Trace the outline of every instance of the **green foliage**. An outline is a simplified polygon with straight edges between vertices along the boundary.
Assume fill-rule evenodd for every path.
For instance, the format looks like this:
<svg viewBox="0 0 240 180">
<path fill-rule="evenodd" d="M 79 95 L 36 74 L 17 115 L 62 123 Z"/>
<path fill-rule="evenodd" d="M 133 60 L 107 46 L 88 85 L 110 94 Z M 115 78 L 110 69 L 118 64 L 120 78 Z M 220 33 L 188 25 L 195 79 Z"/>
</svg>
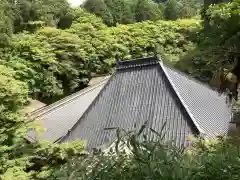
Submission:
<svg viewBox="0 0 240 180">
<path fill-rule="evenodd" d="M 228 61 L 235 58 L 239 55 L 240 46 L 239 41 L 240 43 L 240 28 L 239 24 L 240 18 L 240 0 L 234 0 L 230 3 L 224 3 L 216 5 L 211 5 L 206 12 L 206 16 L 208 17 L 210 23 L 204 34 L 200 34 L 199 38 L 199 44 L 197 48 L 186 56 L 178 63 L 178 67 L 198 78 L 204 81 L 208 82 L 213 78 L 214 72 L 218 71 L 221 67 L 230 68 L 234 65 Z"/>
<path fill-rule="evenodd" d="M 1 147 L 0 154 L 1 154 L 6 151 L 14 144 L 17 139 L 13 137 L 15 136 L 17 132 L 20 137 L 22 133 L 16 129 L 19 125 L 20 127 L 22 123 L 22 118 L 20 113 L 19 112 L 24 106 L 27 102 L 28 95 L 28 91 L 27 84 L 15 79 L 14 78 L 15 74 L 15 70 L 5 67 L 7 66 L 0 65 L 0 115 L 1 113 L 0 122 L 1 127 L 0 130 L 1 136 L 0 141 Z M 4 157 L 0 155 L 1 158 L 5 158 Z"/>
<path fill-rule="evenodd" d="M 35 28 L 36 30 L 35 34 L 27 33 L 19 33 L 13 36 L 11 45 L 3 53 L 1 63 L 15 70 L 16 71 L 15 78 L 28 83 L 31 97 L 50 103 L 60 98 L 78 90 L 86 86 L 93 72 L 101 73 L 105 73 L 110 66 L 104 67 L 104 63 L 98 62 L 98 55 L 93 54 L 91 41 L 94 34 L 99 34 L 98 30 L 104 28 L 105 28 L 101 20 L 81 9 L 75 9 L 72 14 L 72 20 L 74 23 L 70 32 L 65 31 L 54 28 Z M 97 44 L 97 48 L 101 49 L 101 44 Z M 94 37 L 94 41 L 98 39 L 98 37 Z M 103 52 L 95 50 L 100 54 Z M 91 35 L 90 30 L 94 32 Z M 103 36 L 102 39 L 108 39 Z M 78 35 L 73 34 L 78 32 Z M 34 24 L 40 24 L 39 22 Z M 82 39 L 80 38 L 86 36 Z"/>
<path fill-rule="evenodd" d="M 163 9 L 157 4 L 152 1 L 146 0 L 141 0 L 140 2 L 139 0 L 136 6 L 136 21 L 139 22 L 149 20 L 155 21 L 156 20 L 163 19 Z"/>
<path fill-rule="evenodd" d="M 161 8 L 159 8 L 158 4 L 154 2 L 151 0 L 132 0 L 134 1 L 126 0 L 87 0 L 84 4 L 84 8 L 90 12 L 95 14 L 103 19 L 104 23 L 110 26 L 114 26 L 117 24 L 128 24 L 136 22 L 139 22 L 147 20 L 158 20 L 163 18 L 163 13 Z"/>
<path fill-rule="evenodd" d="M 171 55 L 170 59 L 174 61 L 178 60 L 178 56 L 183 54 L 191 48 L 192 44 L 188 38 L 189 34 L 188 30 L 189 26 L 180 25 L 171 22 L 167 23 L 160 21 L 156 22 L 156 25 L 151 22 L 141 23 L 128 26 L 119 26 L 112 28 L 107 28 L 101 19 L 91 14 L 80 8 L 74 8 L 70 10 L 67 3 L 63 0 L 57 2 L 49 0 L 34 1 L 24 0 L 18 1 L 11 1 L 13 7 L 14 27 L 16 32 L 24 30 L 28 30 L 14 35 L 11 42 L 5 49 L 1 49 L 1 59 L 0 63 L 15 70 L 16 71 L 15 78 L 27 83 L 32 97 L 50 103 L 60 98 L 85 87 L 92 75 L 97 74 L 105 74 L 111 72 L 115 62 L 115 57 L 118 53 L 123 58 L 139 57 L 139 56 L 152 54 L 157 49 L 167 55 Z M 86 6 L 90 2 L 91 8 L 100 8 L 99 12 L 101 12 L 102 5 L 92 6 L 91 3 L 104 3 L 109 9 L 111 16 L 115 23 L 129 21 L 135 22 L 136 17 L 140 17 L 139 21 L 150 19 L 157 20 L 159 16 L 163 16 L 162 12 L 157 4 L 150 1 L 117 1 L 113 0 L 97 1 L 93 0 L 85 3 Z M 61 30 L 44 26 L 54 26 L 48 20 L 53 21 L 56 27 L 61 27 L 66 30 Z M 65 19 L 61 21 L 62 16 Z M 134 17 L 132 21 L 130 17 Z M 137 33 L 139 37 L 135 37 Z"/>
<path fill-rule="evenodd" d="M 13 167 L 15 159 L 14 159 L 16 151 L 13 149 L 20 145 L 19 142 L 23 139 L 23 135 L 25 130 L 21 128 L 18 128 L 22 126 L 23 119 L 19 110 L 21 110 L 27 102 L 28 92 L 27 84 L 24 83 L 15 79 L 14 80 L 15 71 L 0 64 L 0 111 L 1 115 L 0 120 L 0 131 L 1 135 L 0 142 L 1 146 L 0 151 L 0 174 L 4 173 L 6 169 L 5 168 L 6 166 Z M 19 169 L 16 166 L 15 169 Z M 21 145 L 20 148 L 21 150 Z"/>
<path fill-rule="evenodd" d="M 207 12 L 207 14 L 208 18 L 209 16 L 211 29 L 210 30 L 211 34 L 211 38 L 214 38 L 213 41 L 216 45 L 224 45 L 230 47 L 235 51 L 240 51 L 240 40 L 239 42 L 240 36 L 240 8 L 239 10 L 240 5 L 240 1 L 239 0 L 235 0 L 231 3 L 224 4 L 220 4 L 215 6 L 210 6 L 210 7 Z"/>
<path fill-rule="evenodd" d="M 149 20 L 153 21 L 162 19 L 166 18 L 168 20 L 174 20 L 183 18 L 187 18 L 195 16 L 199 13 L 201 9 L 203 4 L 203 0 L 169 0 L 165 1 L 139 0 L 131 0 L 133 1 L 127 0 L 87 0 L 84 4 L 84 8 L 90 12 L 95 14 L 103 19 L 104 23 L 110 26 L 116 26 L 116 24 L 127 24 L 144 21 Z"/>
<path fill-rule="evenodd" d="M 74 8 L 73 10 L 72 8 L 71 14 L 73 18 L 73 23 L 71 27 L 71 29 L 75 29 L 75 26 L 83 25 L 84 26 L 85 24 L 85 28 L 93 28 L 97 30 L 102 29 L 106 27 L 103 23 L 102 19 L 93 14 L 92 14 L 81 8 Z M 77 31 L 81 31 L 81 29 L 76 29 L 76 32 L 73 33 L 76 33 Z M 85 29 L 86 31 L 88 30 L 86 29 Z"/>
<path fill-rule="evenodd" d="M 109 10 L 110 11 L 113 18 L 113 24 L 111 25 L 116 25 L 117 23 L 122 24 L 126 24 L 136 22 L 135 19 L 135 14 L 134 9 L 135 11 L 135 6 L 136 0 L 131 1 L 129 0 L 105 0 L 106 4 Z"/>
<path fill-rule="evenodd" d="M 28 88 L 27 83 L 20 81 L 20 80 L 24 73 L 29 74 L 19 69 L 15 70 L 0 64 L 0 111 L 1 115 L 0 120 L 0 170 L 0 178 L 4 180 L 15 180 L 20 179 L 24 180 L 37 179 L 44 179 L 48 177 L 54 169 L 65 163 L 70 158 L 80 156 L 83 150 L 84 144 L 83 142 L 73 142 L 69 144 L 57 144 L 37 142 L 32 144 L 25 139 L 27 131 L 30 127 L 34 128 L 33 124 L 26 124 L 24 116 L 21 112 L 28 99 Z M 17 65 L 17 59 L 14 68 L 18 66 L 23 66 L 20 64 Z"/>
<path fill-rule="evenodd" d="M 239 138 L 231 138 L 227 139 L 219 138 L 218 140 L 210 141 L 202 139 L 195 139 L 191 138 L 191 147 L 179 149 L 171 145 L 164 145 L 161 141 L 163 134 L 158 134 L 159 139 L 155 141 L 150 141 L 140 138 L 139 134 L 141 130 L 136 133 L 123 133 L 117 129 L 120 140 L 113 144 L 114 146 L 102 152 L 88 155 L 80 158 L 73 158 L 66 164 L 56 171 L 50 179 L 57 179 L 61 180 L 66 179 L 76 180 L 99 179 L 111 180 L 116 179 L 123 179 L 142 180 L 149 179 L 153 180 L 157 179 L 200 180 L 214 179 L 219 180 L 226 180 L 238 179 L 240 175 L 239 170 L 240 166 L 239 155 L 240 151 L 239 146 Z"/>
<path fill-rule="evenodd" d="M 168 0 L 165 5 L 165 9 L 164 14 L 166 19 L 169 20 L 174 20 L 178 19 L 194 17 L 194 16 L 198 15 L 202 7 L 203 3 L 201 0 Z"/>
<path fill-rule="evenodd" d="M 61 83 L 61 84 L 64 89 L 64 94 L 68 94 L 73 92 L 87 84 L 91 76 L 91 68 L 95 65 L 90 63 L 92 63 L 88 57 L 86 57 L 86 53 L 84 50 L 84 41 L 74 34 L 52 28 L 44 28 L 37 33 L 42 36 L 44 40 L 48 41 L 52 48 L 52 52 L 54 52 L 57 62 L 54 66 L 55 70 L 54 69 L 54 74 Z"/>
<path fill-rule="evenodd" d="M 54 101 L 56 97 L 62 96 L 65 92 L 63 86 L 67 88 L 70 84 L 65 84 L 59 76 L 61 74 L 68 75 L 69 79 L 75 82 L 76 78 L 75 74 L 83 73 L 77 69 L 83 66 L 81 64 L 74 69 L 67 69 L 79 56 L 80 50 L 76 51 L 77 44 L 81 44 L 78 40 L 74 41 L 76 37 L 72 34 L 62 35 L 59 34 L 58 42 L 48 39 L 48 35 L 37 31 L 46 25 L 55 26 L 65 13 L 69 11 L 67 1 L 34 1 L 1 1 L 0 6 L 0 22 L 1 26 L 0 33 L 1 42 L 0 61 L 0 102 L 1 124 L 0 131 L 1 135 L 0 142 L 0 179 L 6 180 L 10 180 L 20 179 L 24 180 L 37 179 L 46 179 L 56 167 L 65 163 L 68 158 L 80 156 L 84 146 L 82 142 L 74 142 L 69 144 L 53 145 L 50 143 L 47 144 L 39 142 L 31 144 L 25 138 L 30 127 L 34 129 L 33 125 L 24 123 L 26 119 L 22 111 L 28 100 L 29 95 L 34 98 Z M 65 44 L 63 51 L 55 46 L 59 43 Z M 66 63 L 67 59 L 57 57 L 58 53 L 69 58 L 69 63 Z M 82 83 L 86 77 L 82 77 L 81 75 L 77 77 L 77 81 Z M 28 29 L 29 33 L 25 32 L 13 34 L 14 30 L 16 32 Z M 73 45 L 64 43 L 73 41 Z M 68 88 L 74 88 L 75 84 Z M 71 51 L 72 46 L 76 48 Z M 64 59 L 64 63 L 59 61 Z M 64 64 L 67 67 L 63 68 Z M 84 75 L 86 74 L 84 69 Z"/>
<path fill-rule="evenodd" d="M 90 12 L 94 12 L 94 14 L 102 18 L 106 24 L 111 25 L 114 23 L 113 17 L 106 3 L 104 2 L 106 1 L 100 0 L 89 0 L 85 2 L 84 7 L 86 9 Z"/>
<path fill-rule="evenodd" d="M 193 21 L 183 20 L 184 21 L 168 22 L 164 21 L 150 22 L 143 22 L 132 25 L 122 25 L 115 28 L 109 29 L 111 33 L 115 36 L 116 43 L 120 45 L 126 49 L 128 53 L 122 58 L 132 58 L 150 55 L 159 50 L 167 56 L 171 62 L 177 61 L 179 57 L 192 48 L 194 45 L 190 40 L 189 42 L 188 37 L 198 29 L 199 25 L 197 21 Z"/>
<path fill-rule="evenodd" d="M 81 49 L 81 58 L 91 64 L 90 71 L 99 74 L 106 73 L 110 71 L 115 62 L 115 56 L 118 55 L 124 59 L 146 56 L 152 54 L 157 50 L 161 51 L 167 55 L 171 61 L 177 61 L 180 56 L 185 54 L 189 50 L 195 46 L 190 40 L 190 36 L 196 32 L 199 28 L 200 24 L 198 20 L 182 20 L 174 22 L 157 21 L 155 22 L 144 22 L 128 25 L 119 25 L 115 27 L 108 28 L 102 24 L 99 19 L 88 14 L 84 15 L 75 20 L 71 28 L 65 31 L 77 35 L 80 39 L 78 45 L 78 49 Z M 85 13 L 87 12 L 79 10 L 79 13 Z M 76 41 L 79 38 L 75 37 Z"/>
<path fill-rule="evenodd" d="M 61 83 L 58 81 L 54 75 L 56 63 L 55 55 L 53 52 L 53 48 L 45 41 L 40 36 L 28 34 L 18 34 L 13 37 L 13 42 L 8 55 L 0 62 L 14 69 L 16 72 L 15 78 L 23 81 L 28 83 L 29 87 L 31 91 L 30 93 L 33 97 L 41 99 L 42 98 L 52 97 L 63 94 L 62 89 Z"/>
<path fill-rule="evenodd" d="M 12 123 L 14 124 L 17 119 L 15 120 L 18 110 L 22 108 L 27 101 L 28 94 L 28 90 L 26 84 L 20 81 L 14 79 L 15 71 L 6 67 L 2 65 L 0 65 L 0 108 L 1 118 L 0 116 L 1 122 L 1 132 L 10 130 L 11 128 Z M 3 136 L 1 136 L 1 140 L 5 140 Z"/>
<path fill-rule="evenodd" d="M 26 170 L 30 173 L 33 179 L 45 179 L 49 177 L 53 173 L 56 168 L 60 168 L 60 165 L 62 165 L 66 163 L 68 159 L 70 159 L 74 157 L 81 157 L 84 149 L 84 142 L 75 141 L 74 142 L 68 143 L 58 144 L 54 144 L 47 142 L 43 142 L 37 145 L 35 145 L 35 151 L 31 154 L 28 156 L 29 160 Z"/>
<path fill-rule="evenodd" d="M 166 4 L 165 13 L 164 11 L 165 17 L 166 19 L 170 20 L 174 20 L 178 19 L 182 17 L 183 5 L 182 3 L 177 1 L 178 0 L 168 0 Z"/>
<path fill-rule="evenodd" d="M 1 148 L 1 157 L 0 161 L 1 167 L 1 173 L 0 177 L 4 180 L 12 179 L 14 180 L 20 178 L 24 180 L 36 179 L 45 179 L 52 175 L 52 173 L 62 165 L 66 163 L 68 159 L 70 159 L 74 157 L 78 157 L 82 156 L 84 144 L 76 141 L 69 144 L 54 144 L 46 142 L 39 143 L 35 144 L 30 144 L 26 142 L 23 138 L 19 138 L 18 141 L 15 141 L 13 146 L 5 149 Z"/>
<path fill-rule="evenodd" d="M 163 53 L 168 56 L 171 61 L 176 61 L 195 45 L 188 38 L 198 30 L 199 26 L 198 20 L 184 20 L 173 22 L 158 21 L 154 22 L 143 22 L 130 25 L 119 25 L 116 27 L 109 28 L 104 25 L 101 19 L 91 14 L 80 8 L 75 8 L 71 13 L 71 18 L 72 24 L 71 28 L 64 30 L 57 29 L 53 27 L 43 27 L 42 21 L 32 22 L 34 33 L 26 32 L 20 33 L 13 35 L 12 42 L 8 48 L 4 49 L 0 63 L 15 70 L 16 71 L 15 78 L 27 83 L 29 87 L 31 97 L 50 103 L 62 97 L 72 93 L 86 86 L 92 75 L 99 74 L 105 74 L 111 72 L 112 68 L 115 64 L 115 56 L 118 55 L 124 59 L 150 55 L 157 51 Z"/>
<path fill-rule="evenodd" d="M 10 42 L 10 38 L 13 32 L 13 12 L 11 8 L 11 6 L 7 0 L 1 0 L 0 7 L 0 48 L 1 48 L 9 44 Z"/>
<path fill-rule="evenodd" d="M 188 18 L 193 17 L 200 14 L 201 9 L 202 9 L 204 4 L 204 0 L 182 0 L 180 1 L 183 5 L 183 16 L 184 18 Z"/>
<path fill-rule="evenodd" d="M 13 5 L 15 12 L 15 31 L 18 32 L 24 30 L 28 30 L 29 22 L 36 21 L 43 21 L 46 25 L 51 26 L 57 26 L 57 25 L 61 18 L 64 18 L 70 9 L 68 2 L 65 0 L 60 0 L 56 1 L 52 0 L 18 0 L 20 1 L 15 1 L 14 0 Z"/>
</svg>

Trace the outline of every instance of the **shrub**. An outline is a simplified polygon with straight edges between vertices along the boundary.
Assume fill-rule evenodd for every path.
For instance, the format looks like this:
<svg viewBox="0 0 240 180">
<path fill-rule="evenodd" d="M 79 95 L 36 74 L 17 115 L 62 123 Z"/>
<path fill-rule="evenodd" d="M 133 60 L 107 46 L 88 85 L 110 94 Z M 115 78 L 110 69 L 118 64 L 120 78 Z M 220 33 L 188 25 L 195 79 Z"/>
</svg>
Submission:
<svg viewBox="0 0 240 180">
<path fill-rule="evenodd" d="M 99 179 L 111 180 L 119 179 L 124 180 L 130 179 L 135 180 L 156 179 L 200 180 L 208 180 L 210 179 L 223 180 L 230 179 L 228 180 L 239 179 L 240 175 L 239 171 L 240 165 L 240 159 L 239 138 L 219 138 L 216 140 L 206 140 L 193 138 L 191 147 L 180 149 L 170 145 L 162 145 L 160 136 L 158 141 L 146 141 L 140 138 L 139 133 L 128 133 L 125 137 L 119 136 L 119 138 L 114 145 L 114 146 L 103 152 L 92 154 L 79 158 L 73 158 L 53 174 L 52 179 L 69 179 L 74 180 Z"/>
</svg>

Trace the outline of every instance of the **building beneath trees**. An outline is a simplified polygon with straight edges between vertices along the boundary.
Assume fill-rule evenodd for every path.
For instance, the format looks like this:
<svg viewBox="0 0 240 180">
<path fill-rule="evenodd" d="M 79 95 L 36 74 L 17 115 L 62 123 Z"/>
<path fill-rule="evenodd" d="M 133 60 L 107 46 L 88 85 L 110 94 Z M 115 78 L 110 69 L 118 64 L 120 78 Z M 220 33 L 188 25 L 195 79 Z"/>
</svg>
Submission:
<svg viewBox="0 0 240 180">
<path fill-rule="evenodd" d="M 128 131 L 141 128 L 143 124 L 146 124 L 143 134 L 149 139 L 156 138 L 156 132 L 164 134 L 163 142 L 168 142 L 172 141 L 177 146 L 187 145 L 187 137 L 190 135 L 200 135 L 209 138 L 226 135 L 229 131 L 229 124 L 231 121 L 232 113 L 225 101 L 225 96 L 221 96 L 216 92 L 207 86 L 184 74 L 167 66 L 155 56 L 133 60 L 117 62 L 116 71 L 110 77 L 106 77 L 95 83 L 83 90 L 49 106 L 43 108 L 32 113 L 31 118 L 41 118 L 46 131 L 38 137 L 56 142 L 68 142 L 78 139 L 87 141 L 87 149 L 107 147 L 116 139 L 116 132 L 107 130 L 105 128 L 122 128 Z M 36 134 L 32 131 L 29 135 L 30 140 L 35 140 Z"/>
</svg>

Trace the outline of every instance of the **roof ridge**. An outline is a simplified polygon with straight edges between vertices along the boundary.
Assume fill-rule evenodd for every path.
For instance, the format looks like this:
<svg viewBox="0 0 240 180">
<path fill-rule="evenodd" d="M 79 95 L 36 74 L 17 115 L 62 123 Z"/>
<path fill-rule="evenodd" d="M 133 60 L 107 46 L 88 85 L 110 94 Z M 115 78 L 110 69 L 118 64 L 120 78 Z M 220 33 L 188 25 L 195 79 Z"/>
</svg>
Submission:
<svg viewBox="0 0 240 180">
<path fill-rule="evenodd" d="M 122 61 L 118 61 L 117 63 L 116 70 L 118 70 L 132 68 L 140 67 L 145 66 L 154 65 L 158 64 L 159 60 L 156 56 L 151 56 L 149 57 L 139 58 L 130 60 Z"/>
<path fill-rule="evenodd" d="M 29 114 L 29 117 L 34 116 L 34 118 L 36 118 L 53 110 L 69 102 L 86 93 L 93 90 L 94 89 L 98 87 L 104 83 L 108 78 L 109 80 L 109 76 L 107 76 L 99 82 L 91 86 L 89 86 L 83 89 L 68 96 L 64 97 L 64 98 L 59 100 L 47 106 L 45 106 L 32 112 L 33 113 Z"/>
<path fill-rule="evenodd" d="M 203 130 L 197 122 L 195 118 L 188 107 L 178 91 L 177 88 L 171 79 L 166 69 L 165 68 L 164 64 L 161 62 L 159 62 L 159 64 L 168 80 L 173 89 L 177 96 L 180 101 L 190 117 L 193 123 L 198 130 L 201 134 L 205 134 L 204 130 Z"/>
</svg>

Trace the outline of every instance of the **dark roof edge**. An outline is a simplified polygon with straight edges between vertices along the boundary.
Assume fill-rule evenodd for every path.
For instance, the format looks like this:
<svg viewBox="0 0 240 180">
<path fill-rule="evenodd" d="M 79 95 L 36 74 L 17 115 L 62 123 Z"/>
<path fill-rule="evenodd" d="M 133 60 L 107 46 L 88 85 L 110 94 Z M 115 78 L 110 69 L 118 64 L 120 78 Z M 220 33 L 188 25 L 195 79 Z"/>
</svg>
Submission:
<svg viewBox="0 0 240 180">
<path fill-rule="evenodd" d="M 200 134 L 207 134 L 204 131 L 197 122 L 195 118 L 186 104 L 178 91 L 177 88 L 173 82 L 168 74 L 166 69 L 165 68 L 163 63 L 162 62 L 161 60 L 159 63 L 159 64 L 164 73 L 167 78 L 167 79 L 172 87 L 178 98 L 182 104 L 184 108 L 190 117 L 197 130 L 198 130 Z"/>
<path fill-rule="evenodd" d="M 58 143 L 63 141 L 65 137 L 66 138 L 69 134 L 69 132 L 70 134 L 73 129 L 74 131 L 74 129 L 81 120 L 91 108 L 93 105 L 98 99 L 101 95 L 102 93 L 109 84 L 111 80 L 115 74 L 116 73 L 112 74 L 106 83 L 95 98 L 88 107 L 85 111 L 77 121 L 68 131 L 66 134 L 54 141 L 54 143 Z"/>
<path fill-rule="evenodd" d="M 129 60 L 123 61 L 118 61 L 117 63 L 116 70 L 118 70 L 130 68 L 140 67 L 144 66 L 155 65 L 159 62 L 159 59 L 155 56 L 151 56 L 149 57 L 141 58 Z"/>
<path fill-rule="evenodd" d="M 80 96 L 85 94 L 100 86 L 104 83 L 109 80 L 109 75 L 102 80 L 96 84 L 93 85 L 85 88 L 64 98 L 54 103 L 47 106 L 41 107 L 43 108 L 38 109 L 30 114 L 29 115 L 30 118 L 37 118 L 57 108 L 75 99 Z"/>
</svg>

